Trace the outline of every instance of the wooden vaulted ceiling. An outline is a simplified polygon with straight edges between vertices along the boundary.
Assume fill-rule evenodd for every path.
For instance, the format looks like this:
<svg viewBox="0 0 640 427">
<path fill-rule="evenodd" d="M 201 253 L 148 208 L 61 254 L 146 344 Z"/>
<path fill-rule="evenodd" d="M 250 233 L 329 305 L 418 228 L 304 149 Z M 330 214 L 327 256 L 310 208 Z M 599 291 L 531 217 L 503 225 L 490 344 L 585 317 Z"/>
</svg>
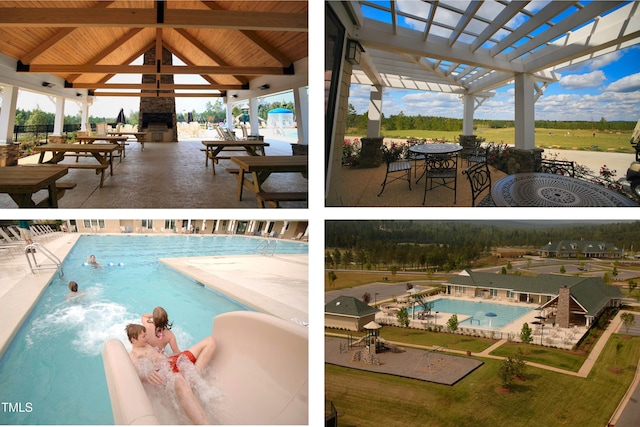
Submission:
<svg viewBox="0 0 640 427">
<path fill-rule="evenodd" d="M 18 60 L 17 72 L 50 74 L 65 79 L 67 87 L 92 90 L 97 95 L 132 95 L 131 90 L 150 89 L 178 89 L 192 91 L 190 96 L 201 96 L 233 89 L 249 89 L 252 80 L 260 76 L 293 74 L 293 62 L 308 57 L 308 6 L 306 1 L 226 1 L 170 0 L 166 1 L 96 0 L 88 1 L 0 1 L 0 52 Z M 130 65 L 152 46 L 166 48 L 186 65 L 160 66 Z M 140 83 L 108 83 L 116 74 L 157 74 L 157 84 L 144 86 Z M 161 74 L 201 75 L 207 84 L 180 84 L 159 86 Z"/>
</svg>

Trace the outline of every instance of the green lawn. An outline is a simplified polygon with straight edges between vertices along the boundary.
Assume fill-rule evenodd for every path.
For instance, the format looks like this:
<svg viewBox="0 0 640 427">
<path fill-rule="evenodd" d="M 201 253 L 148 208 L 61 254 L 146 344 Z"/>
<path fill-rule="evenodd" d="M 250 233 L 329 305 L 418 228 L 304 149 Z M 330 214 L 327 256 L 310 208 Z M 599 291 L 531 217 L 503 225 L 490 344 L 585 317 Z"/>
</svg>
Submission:
<svg viewBox="0 0 640 427">
<path fill-rule="evenodd" d="M 515 355 L 518 348 L 522 350 L 524 360 L 571 371 L 578 372 L 580 368 L 586 359 L 587 355 L 582 352 L 577 353 L 571 351 L 512 342 L 502 345 L 490 354 L 505 357 Z M 539 343 L 539 337 L 533 337 L 538 339 Z"/>
<path fill-rule="evenodd" d="M 625 133 L 614 133 L 596 132 L 595 138 L 591 129 L 570 131 L 555 129 L 536 129 L 536 146 L 542 148 L 578 150 L 605 151 L 628 153 L 636 153 L 630 144 L 631 132 Z M 400 130 L 393 131 L 381 131 L 382 135 L 389 138 L 400 138 L 404 139 L 409 137 L 446 139 L 452 141 L 460 135 L 462 131 Z M 493 129 L 489 128 L 480 128 L 473 132 L 480 137 L 484 137 L 487 142 L 514 144 L 515 132 L 514 128 Z M 571 136 L 564 136 L 569 132 Z M 352 135 L 361 137 L 363 135 Z"/>
<path fill-rule="evenodd" d="M 496 372 L 501 361 L 483 358 L 484 365 L 452 387 L 392 376 L 372 373 L 330 365 L 325 365 L 325 388 L 326 398 L 332 401 L 338 411 L 340 427 L 357 426 L 462 426 L 476 427 L 481 426 L 562 426 L 599 427 L 606 425 L 633 378 L 640 354 L 640 336 L 629 339 L 615 333 L 606 346 L 590 375 L 585 379 L 528 366 L 527 380 L 515 382 L 512 394 L 501 394 L 496 389 L 501 385 Z M 616 342 L 622 342 L 623 348 L 617 353 L 615 349 Z M 610 369 L 620 369 L 618 374 Z"/>
<path fill-rule="evenodd" d="M 383 281 L 383 277 L 387 277 L 389 284 L 409 281 L 422 280 L 431 280 L 435 279 L 442 280 L 443 283 L 449 280 L 450 276 L 434 276 L 424 273 L 400 273 L 393 275 L 389 272 L 385 272 L 343 271 L 335 271 L 337 278 L 331 287 L 329 284 L 328 277 L 325 271 L 325 291 L 343 289 Z"/>
</svg>

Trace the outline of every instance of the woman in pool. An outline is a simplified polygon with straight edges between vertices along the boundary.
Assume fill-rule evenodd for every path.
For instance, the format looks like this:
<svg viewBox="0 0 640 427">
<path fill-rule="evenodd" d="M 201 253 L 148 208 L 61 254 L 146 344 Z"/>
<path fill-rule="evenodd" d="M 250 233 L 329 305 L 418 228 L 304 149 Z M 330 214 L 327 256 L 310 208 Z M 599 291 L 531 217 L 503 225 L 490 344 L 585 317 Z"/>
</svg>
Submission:
<svg viewBox="0 0 640 427">
<path fill-rule="evenodd" d="M 71 293 L 67 294 L 66 299 L 70 299 L 75 298 L 81 295 L 82 295 L 83 291 L 79 291 L 77 282 L 73 281 L 70 281 L 68 285 L 70 292 Z"/>
<path fill-rule="evenodd" d="M 171 330 L 172 325 L 169 321 L 167 312 L 161 307 L 156 307 L 153 312 L 153 314 L 144 314 L 141 318 L 142 323 L 145 327 L 148 339 L 148 343 L 162 351 L 164 351 L 167 344 L 169 344 L 173 353 L 176 354 L 180 352 L 177 344 L 175 335 Z"/>
<path fill-rule="evenodd" d="M 86 263 L 87 264 L 96 267 L 100 265 L 100 264 L 96 259 L 95 255 L 91 255 L 87 258 Z"/>
</svg>

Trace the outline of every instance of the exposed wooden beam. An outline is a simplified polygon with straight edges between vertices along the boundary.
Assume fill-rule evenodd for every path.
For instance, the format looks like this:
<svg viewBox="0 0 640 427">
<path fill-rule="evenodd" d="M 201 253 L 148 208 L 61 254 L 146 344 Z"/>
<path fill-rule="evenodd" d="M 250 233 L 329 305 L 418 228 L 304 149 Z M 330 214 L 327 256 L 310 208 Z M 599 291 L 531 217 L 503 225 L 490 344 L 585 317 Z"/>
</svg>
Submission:
<svg viewBox="0 0 640 427">
<path fill-rule="evenodd" d="M 208 84 L 162 84 L 161 82 L 159 89 L 155 84 L 147 83 L 94 83 L 76 83 L 71 86 L 77 89 L 106 89 L 145 90 L 218 90 L 239 90 L 246 89 L 246 87 L 242 85 Z"/>
<path fill-rule="evenodd" d="M 0 26 L 5 27 L 129 27 L 158 28 L 162 27 L 175 28 L 181 27 L 192 28 L 196 27 L 205 28 L 234 29 L 308 32 L 308 20 L 306 14 L 297 14 L 216 10 L 194 10 L 172 9 L 168 8 L 164 10 L 163 22 L 158 22 L 158 12 L 154 9 L 126 8 L 114 8 L 102 9 L 98 11 L 94 8 L 11 8 L 11 13 L 0 14 Z"/>
<path fill-rule="evenodd" d="M 127 97 L 158 97 L 162 98 L 166 97 L 175 98 L 180 98 L 211 97 L 221 97 L 225 95 L 222 93 L 204 93 L 200 92 L 192 93 L 187 92 L 183 93 L 163 92 L 153 91 L 155 92 L 106 92 L 98 91 L 93 93 L 93 96 Z"/>
<path fill-rule="evenodd" d="M 159 73 L 155 65 L 69 65 L 47 64 L 32 64 L 26 69 L 19 68 L 17 72 L 42 73 L 52 73 L 56 74 L 71 73 L 115 74 L 206 74 L 217 75 L 221 74 L 230 75 L 283 75 L 289 73 L 288 69 L 277 67 L 250 67 L 228 66 L 176 66 L 162 65 Z"/>
</svg>

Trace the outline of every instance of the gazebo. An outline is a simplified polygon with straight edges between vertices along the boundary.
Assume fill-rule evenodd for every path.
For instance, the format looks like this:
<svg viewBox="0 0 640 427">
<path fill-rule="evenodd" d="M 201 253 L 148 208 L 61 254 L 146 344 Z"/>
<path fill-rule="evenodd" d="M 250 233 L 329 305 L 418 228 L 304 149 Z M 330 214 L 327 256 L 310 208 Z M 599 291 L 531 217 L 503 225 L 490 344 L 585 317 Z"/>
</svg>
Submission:
<svg viewBox="0 0 640 427">
<path fill-rule="evenodd" d="M 326 205 L 332 206 L 340 205 L 342 197 L 340 183 L 342 149 L 351 83 L 371 86 L 368 115 L 367 138 L 379 138 L 384 88 L 397 88 L 458 94 L 462 102 L 463 130 L 459 141 L 463 145 L 474 142 L 473 127 L 474 111 L 494 94 L 493 90 L 514 83 L 515 145 L 508 154 L 516 158 L 517 172 L 531 171 L 542 150 L 535 147 L 534 105 L 547 86 L 560 80 L 559 70 L 638 43 L 640 34 L 638 1 L 593 1 L 551 1 L 535 12 L 529 2 L 427 0 L 419 2 L 373 2 L 353 0 L 341 2 L 327 2 L 325 7 L 326 25 L 325 97 L 326 103 L 325 137 Z"/>
</svg>

